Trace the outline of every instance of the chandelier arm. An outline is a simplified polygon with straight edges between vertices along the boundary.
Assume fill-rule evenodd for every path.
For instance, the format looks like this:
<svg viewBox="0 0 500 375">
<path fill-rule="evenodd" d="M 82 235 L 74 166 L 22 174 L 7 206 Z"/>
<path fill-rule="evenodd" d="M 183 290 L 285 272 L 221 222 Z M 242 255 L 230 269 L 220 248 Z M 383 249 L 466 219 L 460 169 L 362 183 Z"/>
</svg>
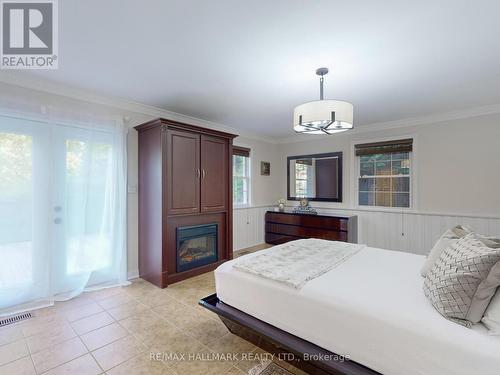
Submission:
<svg viewBox="0 0 500 375">
<path fill-rule="evenodd" d="M 334 122 L 335 121 L 330 121 L 327 125 L 322 128 L 324 129 L 328 129 Z"/>
<path fill-rule="evenodd" d="M 308 128 L 312 130 L 319 130 L 319 128 L 312 125 L 305 124 L 301 124 L 302 127 L 304 127 Z"/>
<path fill-rule="evenodd" d="M 312 129 L 310 130 L 293 130 L 297 133 L 308 133 L 319 130 L 317 129 Z"/>
<path fill-rule="evenodd" d="M 335 111 L 332 111 L 331 114 L 331 121 L 323 128 L 327 129 L 330 126 L 335 122 Z"/>
</svg>

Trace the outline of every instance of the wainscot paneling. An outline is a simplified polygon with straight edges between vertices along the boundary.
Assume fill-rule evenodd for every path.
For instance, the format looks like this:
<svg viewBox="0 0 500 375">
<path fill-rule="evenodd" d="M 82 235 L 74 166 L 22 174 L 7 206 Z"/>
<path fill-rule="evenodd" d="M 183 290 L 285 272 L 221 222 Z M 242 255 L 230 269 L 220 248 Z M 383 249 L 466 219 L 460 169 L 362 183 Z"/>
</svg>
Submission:
<svg viewBox="0 0 500 375">
<path fill-rule="evenodd" d="M 255 207 L 234 208 L 233 212 L 233 250 L 235 251 L 260 244 L 264 243 L 264 229 L 265 223 L 264 219 L 265 213 L 269 208 L 269 206 L 259 206 Z"/>
<path fill-rule="evenodd" d="M 477 232 L 489 236 L 500 236 L 500 218 L 487 218 L 457 215 L 450 215 L 434 213 L 407 213 L 382 211 L 317 209 L 321 213 L 358 215 L 358 242 L 373 247 L 394 250 L 426 255 L 440 236 L 448 229 L 458 224 L 467 225 Z"/>
<path fill-rule="evenodd" d="M 432 213 L 409 213 L 363 210 L 341 210 L 318 208 L 318 212 L 325 214 L 358 215 L 358 242 L 373 247 L 402 251 L 419 254 L 427 254 L 441 234 L 448 229 L 458 224 L 466 225 L 481 234 L 500 237 L 500 218 L 494 218 Z M 234 222 L 233 234 L 234 244 L 234 251 L 256 245 L 264 242 L 264 215 L 267 210 L 273 208 L 267 207 L 252 207 L 235 209 L 233 218 Z"/>
</svg>

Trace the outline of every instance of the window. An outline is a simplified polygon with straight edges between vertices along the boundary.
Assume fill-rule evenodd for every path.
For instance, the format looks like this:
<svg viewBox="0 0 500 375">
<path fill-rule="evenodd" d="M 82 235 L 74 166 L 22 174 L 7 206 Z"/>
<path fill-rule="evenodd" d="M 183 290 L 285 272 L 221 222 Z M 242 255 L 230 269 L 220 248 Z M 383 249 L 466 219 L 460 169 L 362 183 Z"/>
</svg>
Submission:
<svg viewBox="0 0 500 375">
<path fill-rule="evenodd" d="M 412 139 L 406 140 L 374 143 L 361 145 L 356 145 L 356 154 L 359 158 L 358 195 L 358 205 L 363 206 L 402 207 L 411 207 L 411 163 Z"/>
<path fill-rule="evenodd" d="M 250 204 L 250 149 L 233 146 L 233 204 L 236 206 L 244 206 Z"/>
<path fill-rule="evenodd" d="M 312 181 L 311 174 L 312 164 L 312 160 L 297 160 L 295 164 L 295 196 L 300 197 L 311 197 L 312 193 L 311 183 L 307 181 Z"/>
</svg>

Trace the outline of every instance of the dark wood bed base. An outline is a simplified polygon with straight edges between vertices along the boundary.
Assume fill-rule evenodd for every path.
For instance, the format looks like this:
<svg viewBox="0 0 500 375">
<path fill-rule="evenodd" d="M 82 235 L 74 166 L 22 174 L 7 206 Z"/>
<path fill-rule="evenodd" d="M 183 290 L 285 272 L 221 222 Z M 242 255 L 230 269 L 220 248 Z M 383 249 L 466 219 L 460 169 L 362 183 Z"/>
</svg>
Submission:
<svg viewBox="0 0 500 375">
<path fill-rule="evenodd" d="M 320 375 L 328 374 L 333 375 L 381 375 L 381 374 L 362 365 L 347 359 L 342 359 L 337 355 L 300 338 L 273 326 L 220 301 L 215 293 L 200 300 L 199 304 L 205 308 L 217 314 L 222 321 L 232 333 L 275 355 L 309 374 Z M 308 360 L 303 359 L 307 356 Z"/>
</svg>

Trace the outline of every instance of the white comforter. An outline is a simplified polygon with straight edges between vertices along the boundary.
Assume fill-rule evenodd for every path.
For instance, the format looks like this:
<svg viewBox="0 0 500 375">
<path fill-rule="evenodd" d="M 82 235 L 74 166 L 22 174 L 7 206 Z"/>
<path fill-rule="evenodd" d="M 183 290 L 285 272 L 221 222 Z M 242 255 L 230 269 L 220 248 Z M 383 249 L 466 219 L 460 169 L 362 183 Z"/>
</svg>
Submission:
<svg viewBox="0 0 500 375">
<path fill-rule="evenodd" d="M 222 301 L 275 326 L 338 354 L 349 355 L 351 359 L 386 375 L 500 375 L 500 336 L 489 336 L 484 326 L 478 325 L 468 329 L 445 319 L 433 308 L 423 294 L 422 287 L 423 280 L 419 273 L 425 257 L 417 255 L 366 247 L 334 269 L 306 283 L 302 289 L 298 290 L 232 268 L 236 260 L 226 262 L 215 271 L 217 295 Z M 264 250 L 244 257 L 253 257 L 266 252 Z"/>
<path fill-rule="evenodd" d="M 276 281 L 288 286 L 299 289 L 307 282 L 331 270 L 344 262 L 364 247 L 366 246 L 336 241 L 330 241 L 318 239 L 302 239 L 275 246 L 253 257 L 248 257 L 238 260 L 233 266 L 235 269 L 261 277 Z"/>
</svg>

